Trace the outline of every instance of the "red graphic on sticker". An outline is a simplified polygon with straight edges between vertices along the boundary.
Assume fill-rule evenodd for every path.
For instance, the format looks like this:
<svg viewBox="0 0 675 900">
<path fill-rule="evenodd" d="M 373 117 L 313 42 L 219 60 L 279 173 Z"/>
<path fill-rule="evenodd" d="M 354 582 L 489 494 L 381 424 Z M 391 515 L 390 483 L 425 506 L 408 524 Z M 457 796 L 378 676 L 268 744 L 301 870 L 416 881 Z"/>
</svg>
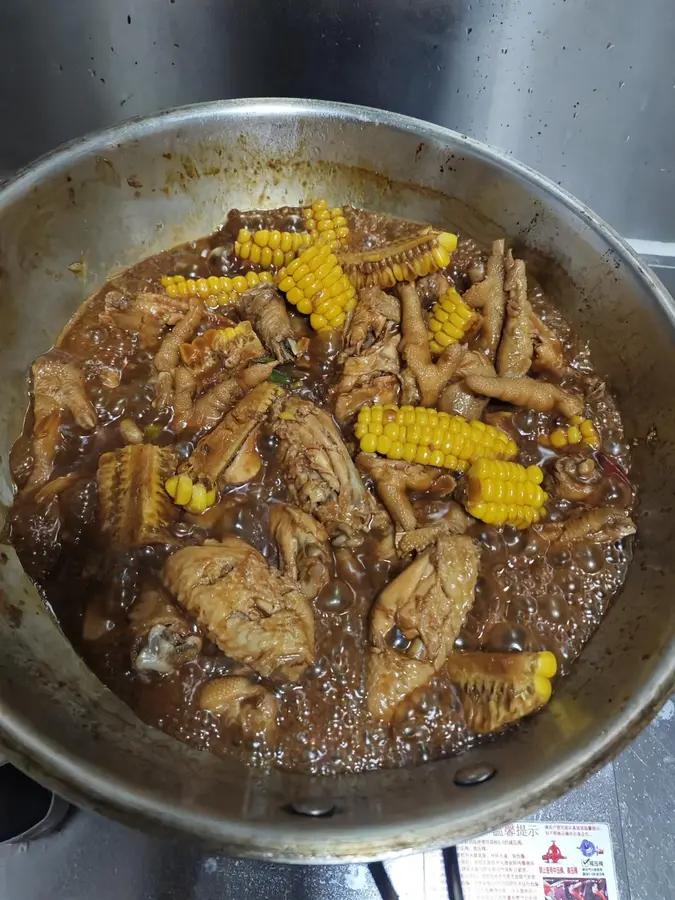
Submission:
<svg viewBox="0 0 675 900">
<path fill-rule="evenodd" d="M 560 849 L 554 841 L 551 844 L 546 853 L 542 857 L 543 862 L 558 863 L 560 860 L 567 859 L 562 853 Z"/>
</svg>

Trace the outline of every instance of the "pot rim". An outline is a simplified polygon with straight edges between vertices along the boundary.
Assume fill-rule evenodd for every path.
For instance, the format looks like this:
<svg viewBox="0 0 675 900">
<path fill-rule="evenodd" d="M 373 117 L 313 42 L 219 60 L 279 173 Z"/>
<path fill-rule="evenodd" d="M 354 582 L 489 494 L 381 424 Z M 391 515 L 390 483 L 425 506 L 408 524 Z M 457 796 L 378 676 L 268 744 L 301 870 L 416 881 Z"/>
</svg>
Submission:
<svg viewBox="0 0 675 900">
<path fill-rule="evenodd" d="M 192 833 L 219 843 L 223 850 L 241 856 L 285 862 L 330 863 L 392 858 L 403 853 L 445 847 L 458 837 L 450 814 L 421 815 L 403 830 L 399 824 L 384 824 L 365 831 L 356 827 L 326 829 L 323 835 L 315 820 L 289 820 L 288 825 L 270 827 L 259 823 L 230 821 L 213 815 L 181 810 L 161 797 L 129 789 L 120 779 L 111 778 L 103 769 L 61 754 L 58 747 L 48 745 L 26 718 L 0 708 L 0 744 L 6 748 L 9 759 L 38 780 L 73 801 L 124 820 L 135 814 L 153 825 Z M 222 119 L 245 111 L 250 116 L 264 115 L 324 117 L 328 115 L 353 122 L 393 127 L 431 141 L 464 145 L 475 156 L 539 189 L 565 207 L 607 245 L 643 286 L 656 297 L 675 328 L 675 303 L 661 283 L 628 244 L 591 209 L 549 179 L 505 153 L 458 132 L 410 117 L 369 107 L 318 100 L 275 98 L 251 98 L 194 104 L 134 118 L 61 145 L 25 167 L 0 189 L 0 213 L 47 176 L 66 170 L 76 161 L 105 152 L 105 147 L 134 139 L 139 133 L 169 130 L 195 120 Z M 591 747 L 577 747 L 554 772 L 542 771 L 514 801 L 512 791 L 490 807 L 488 822 L 485 811 L 474 814 L 469 830 L 476 834 L 526 815 L 574 787 L 615 756 L 645 727 L 675 688 L 675 652 L 664 652 L 647 683 L 616 712 L 611 724 Z"/>
</svg>

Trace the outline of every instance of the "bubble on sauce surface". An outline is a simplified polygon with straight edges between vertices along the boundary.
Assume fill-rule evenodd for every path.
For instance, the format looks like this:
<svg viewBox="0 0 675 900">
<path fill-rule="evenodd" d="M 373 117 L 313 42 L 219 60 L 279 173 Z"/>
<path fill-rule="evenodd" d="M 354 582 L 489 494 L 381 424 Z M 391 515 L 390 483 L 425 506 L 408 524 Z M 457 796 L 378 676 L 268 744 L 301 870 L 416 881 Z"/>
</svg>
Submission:
<svg viewBox="0 0 675 900">
<path fill-rule="evenodd" d="M 329 583 L 321 592 L 315 601 L 316 608 L 326 613 L 338 614 L 345 613 L 354 602 L 354 590 L 344 581 L 337 580 Z"/>
<path fill-rule="evenodd" d="M 522 652 L 527 648 L 528 640 L 528 634 L 525 628 L 519 626 L 506 623 L 500 623 L 491 628 L 483 642 L 482 650 L 500 653 L 507 652 Z"/>
<path fill-rule="evenodd" d="M 600 546 L 593 544 L 584 545 L 576 549 L 574 555 L 577 566 L 585 573 L 594 573 L 600 571 L 605 564 L 605 559 Z"/>
</svg>

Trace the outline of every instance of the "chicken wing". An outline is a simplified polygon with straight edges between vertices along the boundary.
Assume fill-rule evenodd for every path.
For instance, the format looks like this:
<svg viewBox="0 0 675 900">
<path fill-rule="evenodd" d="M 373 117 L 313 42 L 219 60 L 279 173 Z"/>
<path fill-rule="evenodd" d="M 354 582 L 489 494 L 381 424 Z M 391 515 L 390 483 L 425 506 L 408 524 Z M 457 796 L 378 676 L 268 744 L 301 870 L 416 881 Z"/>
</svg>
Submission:
<svg viewBox="0 0 675 900">
<path fill-rule="evenodd" d="M 441 473 L 440 469 L 407 462 L 402 460 L 394 461 L 369 453 L 360 453 L 356 459 L 357 468 L 372 477 L 375 482 L 378 494 L 387 511 L 398 527 L 404 531 L 410 531 L 416 528 L 417 522 L 411 501 L 408 497 L 407 491 L 428 491 Z"/>
<path fill-rule="evenodd" d="M 133 636 L 131 655 L 132 666 L 136 671 L 169 674 L 178 671 L 185 663 L 195 660 L 201 652 L 203 642 L 202 638 L 175 606 L 168 595 L 159 589 L 146 589 L 132 606 L 128 616 Z"/>
<path fill-rule="evenodd" d="M 278 439 L 278 460 L 280 469 L 292 501 L 303 510 L 314 515 L 326 528 L 332 541 L 338 545 L 358 541 L 363 532 L 369 528 L 373 515 L 372 499 L 365 488 L 333 419 L 324 411 L 311 402 L 292 397 L 285 400 L 273 426 L 274 433 Z"/>
<path fill-rule="evenodd" d="M 487 733 L 499 730 L 544 706 L 549 700 L 552 691 L 551 680 L 557 667 L 554 655 L 549 652 L 484 653 L 480 652 L 456 653 L 449 654 L 444 668 L 460 690 L 461 701 L 467 726 L 474 733 Z"/>
<path fill-rule="evenodd" d="M 277 701 L 274 693 L 262 685 L 252 683 L 246 678 L 238 676 L 214 678 L 206 684 L 200 692 L 199 703 L 200 708 L 207 711 L 220 718 L 226 725 L 238 727 L 245 739 L 261 737 L 268 741 L 272 739 L 276 731 Z"/>
<path fill-rule="evenodd" d="M 366 671 L 367 709 L 372 718 L 385 724 L 390 723 L 399 704 L 414 691 L 428 683 L 435 673 L 433 665 L 406 656 L 390 648 L 384 648 L 380 650 L 369 650 Z"/>
<path fill-rule="evenodd" d="M 150 348 L 156 345 L 165 329 L 176 324 L 188 312 L 189 302 L 187 298 L 167 296 L 163 294 L 139 293 L 129 296 L 117 291 L 109 291 L 104 298 L 104 308 L 99 317 L 102 324 L 110 325 L 138 336 L 140 348 Z"/>
<path fill-rule="evenodd" d="M 88 398 L 83 374 L 66 352 L 55 349 L 36 360 L 32 366 L 34 426 L 32 439 L 33 467 L 25 488 L 31 490 L 42 487 L 51 477 L 58 452 L 62 444 L 60 428 L 69 413 L 78 426 L 87 431 L 93 430 L 97 423 L 96 411 Z"/>
<path fill-rule="evenodd" d="M 467 376 L 473 374 L 477 375 L 496 376 L 494 366 L 483 352 L 466 349 L 465 345 L 453 345 L 462 348 L 462 355 L 451 380 L 440 396 L 437 409 L 452 415 L 460 415 L 468 421 L 480 419 L 488 402 L 487 398 L 476 394 L 467 388 L 465 380 Z M 454 351 L 459 354 L 460 350 Z"/>
<path fill-rule="evenodd" d="M 262 383 L 245 395 L 231 410 L 214 430 L 199 440 L 192 454 L 180 467 L 179 472 L 190 476 L 193 482 L 203 482 L 209 489 L 218 487 L 224 474 L 246 441 L 260 425 L 267 415 L 274 400 L 284 394 L 283 389 L 270 383 Z"/>
<path fill-rule="evenodd" d="M 452 377 L 463 356 L 463 347 L 458 344 L 451 344 L 443 352 L 436 362 L 432 361 L 427 328 L 420 299 L 414 284 L 406 283 L 398 286 L 402 304 L 402 329 L 403 333 L 402 356 L 414 378 L 418 387 L 422 406 L 435 407 L 440 396 Z"/>
<path fill-rule="evenodd" d="M 269 353 L 275 356 L 278 362 L 292 362 L 298 354 L 298 343 L 294 335 L 283 297 L 274 285 L 263 284 L 241 295 L 236 308 L 241 317 L 249 321 Z"/>
<path fill-rule="evenodd" d="M 185 610 L 195 616 L 210 638 L 225 654 L 250 667 L 265 677 L 277 675 L 294 682 L 314 660 L 314 619 L 310 603 L 293 581 L 268 565 L 263 556 L 254 548 L 239 538 L 227 535 L 221 542 L 209 541 L 203 545 L 186 547 L 172 554 L 166 562 L 163 571 L 164 582 Z"/>
<path fill-rule="evenodd" d="M 419 638 L 423 644 L 424 658 L 438 668 L 442 666 L 473 604 L 480 557 L 479 545 L 467 535 L 441 535 L 435 545 L 416 558 L 399 576 L 387 585 L 377 598 L 373 610 L 371 628 L 372 642 L 378 650 L 387 646 L 387 636 L 395 625 L 407 639 Z"/>
<path fill-rule="evenodd" d="M 581 511 L 560 522 L 553 522 L 540 525 L 535 528 L 544 538 L 550 541 L 552 549 L 561 548 L 578 543 L 598 543 L 613 542 L 634 534 L 636 530 L 635 524 L 625 511 L 614 507 L 601 507 Z"/>
<path fill-rule="evenodd" d="M 463 296 L 464 301 L 473 308 L 481 310 L 483 318 L 479 339 L 476 343 L 476 349 L 483 351 L 494 362 L 503 327 L 506 302 L 506 293 L 504 285 L 505 275 L 505 243 L 503 239 L 493 242 L 492 252 L 487 261 L 485 279 L 471 286 Z"/>
<path fill-rule="evenodd" d="M 555 411 L 569 418 L 583 414 L 584 400 L 582 396 L 549 383 L 528 377 L 492 377 L 472 374 L 465 378 L 466 386 L 475 393 L 541 412 Z"/>
<path fill-rule="evenodd" d="M 526 267 L 524 260 L 514 260 L 510 249 L 505 258 L 505 276 L 504 287 L 507 293 L 506 316 L 497 353 L 497 371 L 500 376 L 509 376 L 514 377 L 527 375 L 532 365 L 534 348 L 534 336 L 532 322 L 532 309 L 528 299 Z"/>
<path fill-rule="evenodd" d="M 282 572 L 298 584 L 307 598 L 313 601 L 329 581 L 333 567 L 327 531 L 314 517 L 291 505 L 278 503 L 270 507 L 270 530 L 279 548 Z"/>
<path fill-rule="evenodd" d="M 126 446 L 113 452 L 104 453 L 99 460 L 97 474 L 98 496 L 98 517 L 102 538 L 114 550 L 123 550 L 135 546 L 169 542 L 171 537 L 167 526 L 178 517 L 177 509 L 164 489 L 165 481 L 175 473 L 176 457 L 171 449 L 148 444 Z"/>
</svg>

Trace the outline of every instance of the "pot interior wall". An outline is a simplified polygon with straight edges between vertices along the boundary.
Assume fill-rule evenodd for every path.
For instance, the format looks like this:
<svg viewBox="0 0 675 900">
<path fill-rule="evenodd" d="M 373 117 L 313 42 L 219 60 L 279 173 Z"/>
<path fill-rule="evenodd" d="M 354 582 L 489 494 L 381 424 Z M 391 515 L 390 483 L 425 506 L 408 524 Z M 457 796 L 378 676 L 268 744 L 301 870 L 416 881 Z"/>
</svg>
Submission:
<svg viewBox="0 0 675 900">
<path fill-rule="evenodd" d="M 76 145 L 31 170 L 0 195 L 0 374 L 4 388 L 0 395 L 0 499 L 5 511 L 12 497 L 8 466 L 9 449 L 20 428 L 26 404 L 26 374 L 31 360 L 49 347 L 76 306 L 112 273 L 148 255 L 213 230 L 230 207 L 273 206 L 321 196 L 462 229 L 485 242 L 504 232 L 522 244 L 541 281 L 562 304 L 567 318 L 590 340 L 596 365 L 617 395 L 634 451 L 635 474 L 640 486 L 639 541 L 628 583 L 581 660 L 544 713 L 516 733 L 462 757 L 411 770 L 326 779 L 256 772 L 193 750 L 140 723 L 83 665 L 54 623 L 8 547 L 0 567 L 0 712 L 5 739 L 22 766 L 80 801 L 129 820 L 187 830 L 234 852 L 283 859 L 366 857 L 454 841 L 483 831 L 550 799 L 583 776 L 644 721 L 643 707 L 652 712 L 672 676 L 675 621 L 672 565 L 675 415 L 674 309 L 649 275 L 598 229 L 591 214 L 576 213 L 543 182 L 472 142 L 411 120 L 383 117 L 379 125 L 359 109 L 296 103 L 257 104 L 246 102 L 200 107 L 125 126 Z M 456 769 L 474 758 L 494 763 L 498 774 L 485 785 L 463 790 L 452 783 Z M 287 811 L 294 800 L 334 809 L 331 817 L 309 820 Z"/>
</svg>

